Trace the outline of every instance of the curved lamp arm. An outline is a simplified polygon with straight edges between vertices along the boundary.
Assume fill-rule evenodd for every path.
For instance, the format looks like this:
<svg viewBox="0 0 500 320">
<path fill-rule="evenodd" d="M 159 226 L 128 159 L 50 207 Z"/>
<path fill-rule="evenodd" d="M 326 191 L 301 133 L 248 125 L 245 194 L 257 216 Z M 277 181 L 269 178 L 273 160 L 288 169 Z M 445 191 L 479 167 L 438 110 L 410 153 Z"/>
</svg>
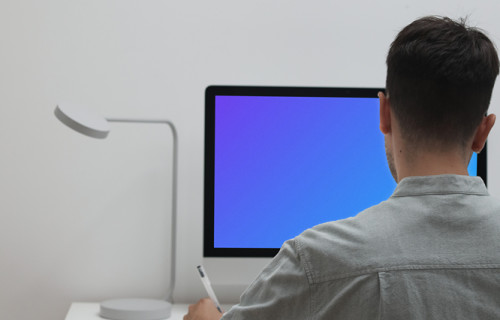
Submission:
<svg viewBox="0 0 500 320">
<path fill-rule="evenodd" d="M 174 125 L 171 121 L 167 120 L 141 119 L 115 118 L 106 118 L 109 122 L 128 123 L 139 123 L 162 124 L 166 124 L 171 130 L 173 140 L 172 167 L 172 205 L 171 210 L 172 214 L 171 229 L 171 274 L 167 300 L 167 301 L 173 302 L 173 293 L 175 285 L 176 263 L 176 245 L 177 205 L 177 183 L 178 161 L 178 138 L 177 131 Z"/>
</svg>

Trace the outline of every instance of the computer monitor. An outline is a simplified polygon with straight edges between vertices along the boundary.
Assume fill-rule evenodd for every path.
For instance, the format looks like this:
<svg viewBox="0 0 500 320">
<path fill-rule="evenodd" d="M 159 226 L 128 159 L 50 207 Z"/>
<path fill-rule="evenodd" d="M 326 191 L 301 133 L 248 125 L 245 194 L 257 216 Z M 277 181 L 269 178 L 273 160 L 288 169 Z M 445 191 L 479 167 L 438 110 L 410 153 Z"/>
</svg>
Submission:
<svg viewBox="0 0 500 320">
<path fill-rule="evenodd" d="M 300 87 L 209 86 L 206 90 L 204 225 L 204 257 L 272 257 L 277 253 L 283 242 L 320 223 L 348 218 L 390 197 L 396 185 L 387 164 L 383 136 L 379 129 L 379 101 L 377 94 L 383 88 L 322 88 Z M 486 182 L 486 150 L 478 156 L 474 154 L 468 169 L 470 175 L 480 175 Z"/>
</svg>

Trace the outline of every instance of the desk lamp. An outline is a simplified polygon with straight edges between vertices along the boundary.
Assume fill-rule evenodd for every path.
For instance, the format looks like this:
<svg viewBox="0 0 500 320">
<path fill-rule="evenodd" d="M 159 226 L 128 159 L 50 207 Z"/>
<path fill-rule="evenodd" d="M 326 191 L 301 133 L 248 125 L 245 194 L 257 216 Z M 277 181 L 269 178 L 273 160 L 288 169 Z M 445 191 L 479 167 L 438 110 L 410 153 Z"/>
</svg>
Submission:
<svg viewBox="0 0 500 320">
<path fill-rule="evenodd" d="M 171 303 L 173 300 L 173 295 L 175 276 L 176 240 L 176 217 L 177 181 L 177 154 L 178 150 L 177 135 L 175 127 L 171 121 L 165 120 L 131 119 L 109 118 L 104 118 L 87 110 L 79 109 L 72 106 L 64 105 L 58 105 L 54 112 L 56 117 L 67 126 L 82 134 L 95 138 L 103 139 L 106 138 L 110 130 L 108 122 L 135 123 L 166 124 L 172 132 L 173 142 L 172 188 L 172 197 L 171 250 L 171 271 L 170 284 L 168 294 L 166 301 L 162 300 L 146 299 L 118 299 L 103 301 L 100 306 L 100 315 L 105 318 L 116 320 L 157 320 L 169 318 L 171 313 Z"/>
</svg>

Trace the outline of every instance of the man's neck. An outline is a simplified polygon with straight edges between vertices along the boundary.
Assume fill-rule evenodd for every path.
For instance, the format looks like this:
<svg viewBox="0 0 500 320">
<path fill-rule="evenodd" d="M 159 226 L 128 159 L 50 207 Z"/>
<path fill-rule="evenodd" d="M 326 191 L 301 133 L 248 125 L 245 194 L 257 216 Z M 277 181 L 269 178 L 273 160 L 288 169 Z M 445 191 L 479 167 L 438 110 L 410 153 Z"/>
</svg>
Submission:
<svg viewBox="0 0 500 320">
<path fill-rule="evenodd" d="M 397 173 L 398 171 L 398 182 L 402 180 L 403 178 L 411 176 L 423 176 L 447 174 L 468 175 L 467 167 L 468 163 L 464 158 L 464 156 L 457 152 L 430 152 L 409 154 L 405 155 L 402 150 L 398 155 L 399 157 Z"/>
</svg>

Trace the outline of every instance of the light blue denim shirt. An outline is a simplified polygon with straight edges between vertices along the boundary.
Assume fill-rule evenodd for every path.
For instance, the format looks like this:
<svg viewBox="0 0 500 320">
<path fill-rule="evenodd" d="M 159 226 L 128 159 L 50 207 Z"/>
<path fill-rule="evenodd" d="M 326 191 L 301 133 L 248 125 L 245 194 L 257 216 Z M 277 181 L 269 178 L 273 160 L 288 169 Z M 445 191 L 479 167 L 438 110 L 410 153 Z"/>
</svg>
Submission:
<svg viewBox="0 0 500 320">
<path fill-rule="evenodd" d="M 278 254 L 241 297 L 241 302 L 226 313 L 223 319 L 399 319 L 500 319 L 500 202 L 489 195 L 481 178 L 454 175 L 403 178 L 389 199 L 360 213 L 356 217 L 319 225 L 286 242 Z"/>
</svg>

